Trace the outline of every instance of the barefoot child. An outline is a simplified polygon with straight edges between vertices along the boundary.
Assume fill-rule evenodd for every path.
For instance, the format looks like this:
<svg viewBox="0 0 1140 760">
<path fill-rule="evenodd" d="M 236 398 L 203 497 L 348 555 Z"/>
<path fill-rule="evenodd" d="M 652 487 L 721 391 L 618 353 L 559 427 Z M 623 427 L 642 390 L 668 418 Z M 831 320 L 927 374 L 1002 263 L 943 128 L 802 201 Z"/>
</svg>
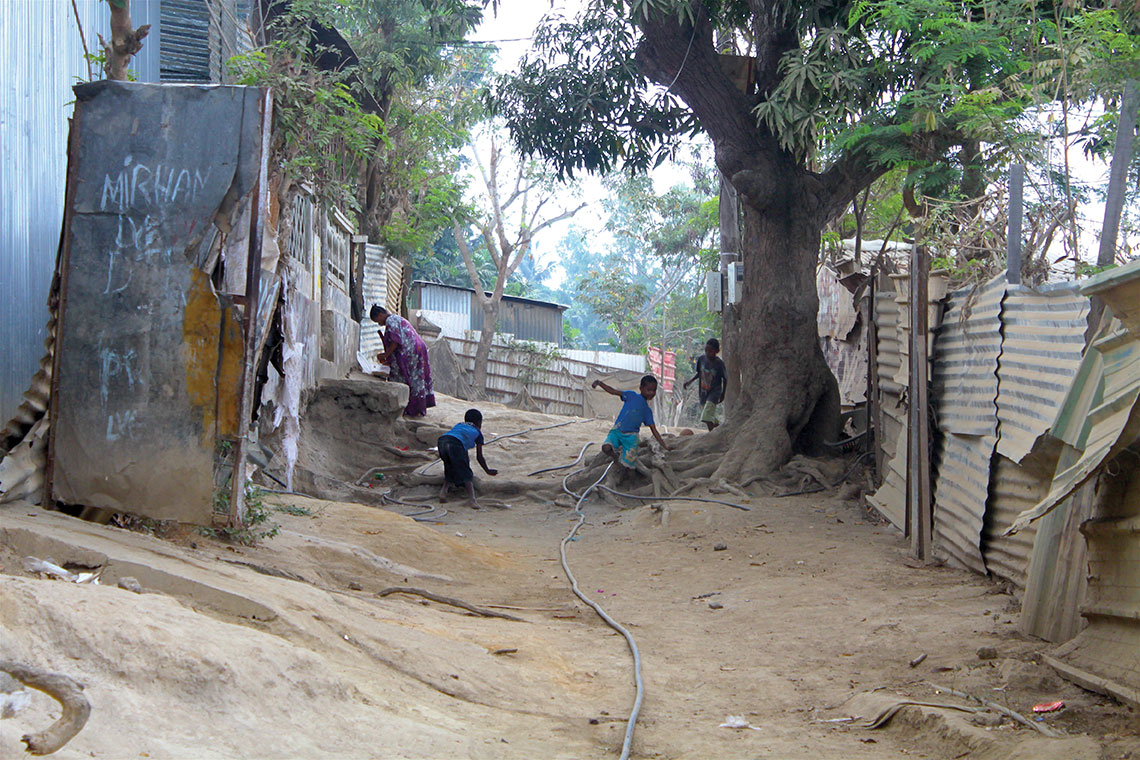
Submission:
<svg viewBox="0 0 1140 760">
<path fill-rule="evenodd" d="M 723 403 L 727 384 L 727 373 L 724 361 L 718 355 L 721 346 L 716 338 L 712 338 L 707 341 L 704 354 L 698 358 L 695 364 L 695 376 L 683 384 L 685 388 L 695 381 L 699 380 L 699 402 L 702 408 L 701 421 L 705 423 L 710 432 L 720 424 L 718 405 Z"/>
<path fill-rule="evenodd" d="M 628 468 L 635 468 L 640 427 L 644 424 L 648 426 L 653 435 L 664 449 L 669 449 L 656 428 L 652 412 L 648 404 L 656 395 L 658 382 L 654 376 L 646 375 L 641 379 L 639 391 L 625 390 L 617 391 L 598 379 L 593 382 L 592 387 L 601 389 L 622 399 L 623 406 L 617 417 L 613 428 L 607 436 L 602 448 L 603 452 Z"/>
<path fill-rule="evenodd" d="M 497 470 L 489 468 L 484 458 L 483 451 L 484 438 L 481 432 L 482 414 L 476 409 L 470 409 L 465 413 L 464 422 L 456 425 L 447 433 L 439 437 L 437 444 L 438 453 L 444 465 L 444 482 L 440 494 L 440 501 L 446 501 L 450 485 L 465 487 L 471 507 L 478 509 L 474 487 L 474 476 L 470 463 L 468 450 L 475 446 L 477 461 L 487 474 L 493 476 L 497 474 Z"/>
</svg>

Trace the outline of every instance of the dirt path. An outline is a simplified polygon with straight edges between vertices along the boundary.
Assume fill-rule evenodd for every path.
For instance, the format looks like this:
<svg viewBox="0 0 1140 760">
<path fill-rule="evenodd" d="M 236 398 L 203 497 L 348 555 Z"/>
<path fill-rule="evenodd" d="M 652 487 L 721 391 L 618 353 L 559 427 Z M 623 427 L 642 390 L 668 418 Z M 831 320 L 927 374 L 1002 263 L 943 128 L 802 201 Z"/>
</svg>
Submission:
<svg viewBox="0 0 1140 760">
<path fill-rule="evenodd" d="M 624 642 L 571 594 L 557 561 L 559 542 L 574 522 L 570 510 L 545 499 L 507 499 L 512 508 L 475 511 L 454 502 L 436 523 L 418 523 L 372 507 L 276 496 L 281 534 L 255 548 L 232 547 L 191 534 L 168 540 L 83 523 L 30 508 L 0 508 L 0 654 L 35 661 L 85 679 L 95 708 L 90 725 L 59 757 L 616 758 L 633 696 L 630 660 Z M 1140 756 L 1133 712 L 1063 682 L 1037 660 L 1046 645 L 1016 635 L 1016 598 L 986 579 L 948 568 L 909 568 L 903 541 L 851 503 L 825 493 L 814 497 L 751 497 L 748 513 L 717 505 L 677 503 L 620 510 L 596 500 L 586 503 L 587 523 L 568 553 L 581 585 L 634 633 L 643 655 L 646 697 L 633 757 L 646 758 L 1113 758 Z M 847 719 L 868 709 L 847 700 L 866 692 L 941 701 L 929 682 L 969 691 L 1028 714 L 1034 703 L 1065 698 L 1067 709 L 1046 719 L 1068 737 L 1050 740 L 1022 727 L 972 725 L 967 714 L 911 706 L 880 731 L 854 730 Z M 487 447 L 487 460 L 508 479 L 573 459 L 586 441 L 601 439 L 608 425 L 600 421 L 534 433 Z M 32 578 L 19 570 L 19 557 L 36 552 L 101 567 L 108 584 L 92 587 Z M 389 586 L 416 586 L 521 617 L 525 623 L 471 616 L 462 610 L 406 594 L 374 595 Z M 0 725 L 0 757 L 17 753 L 17 735 L 50 719 L 51 703 L 38 697 L 31 713 Z M 489 437 L 559 420 L 483 404 Z M 113 586 L 128 568 L 152 593 L 137 595 Z M 441 421 L 461 419 L 464 403 L 448 401 L 438 410 Z M 728 715 L 742 716 L 757 730 L 720 728 Z M 995 659 L 978 659 L 982 646 L 995 647 Z M 534 479 L 556 484 L 561 472 Z"/>
</svg>

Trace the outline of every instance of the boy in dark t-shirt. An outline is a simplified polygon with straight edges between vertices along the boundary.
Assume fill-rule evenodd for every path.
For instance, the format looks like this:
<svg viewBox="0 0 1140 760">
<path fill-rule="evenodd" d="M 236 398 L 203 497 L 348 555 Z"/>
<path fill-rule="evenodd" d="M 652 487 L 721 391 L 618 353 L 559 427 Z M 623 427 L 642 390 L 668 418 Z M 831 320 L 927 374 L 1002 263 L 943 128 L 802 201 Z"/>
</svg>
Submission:
<svg viewBox="0 0 1140 760">
<path fill-rule="evenodd" d="M 498 471 L 488 467 L 483 454 L 484 437 L 481 431 L 482 415 L 478 409 L 470 409 L 465 413 L 464 422 L 457 425 L 437 440 L 437 449 L 444 466 L 444 481 L 440 494 L 440 502 L 446 501 L 449 488 L 453 485 L 466 488 L 471 507 L 478 509 L 474 487 L 474 475 L 471 468 L 468 450 L 472 447 L 476 448 L 476 458 L 480 465 L 488 475 L 495 476 Z"/>
<path fill-rule="evenodd" d="M 720 424 L 718 405 L 723 403 L 727 384 L 727 371 L 724 361 L 719 357 L 720 343 L 715 337 L 707 341 L 704 354 L 695 361 L 695 376 L 683 384 L 686 389 L 693 381 L 699 380 L 699 401 L 702 407 L 701 421 L 705 423 L 710 432 Z"/>
</svg>

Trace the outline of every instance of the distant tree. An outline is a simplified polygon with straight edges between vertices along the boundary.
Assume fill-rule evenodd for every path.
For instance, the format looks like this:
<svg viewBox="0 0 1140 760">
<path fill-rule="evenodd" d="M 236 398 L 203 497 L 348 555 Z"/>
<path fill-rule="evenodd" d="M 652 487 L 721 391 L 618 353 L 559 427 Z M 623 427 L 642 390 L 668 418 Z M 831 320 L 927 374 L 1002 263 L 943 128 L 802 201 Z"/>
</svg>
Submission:
<svg viewBox="0 0 1140 760">
<path fill-rule="evenodd" d="M 485 390 L 490 351 L 498 322 L 500 305 L 507 283 L 530 252 L 534 235 L 554 223 L 572 216 L 584 207 L 584 203 L 574 208 L 557 211 L 546 211 L 547 205 L 553 201 L 553 188 L 536 163 L 520 159 L 512 166 L 504 165 L 504 156 L 496 140 L 491 137 L 488 160 L 484 163 L 475 147 L 471 146 L 481 181 L 485 204 L 481 214 L 465 221 L 457 216 L 453 218 L 453 232 L 483 315 L 481 334 L 475 357 L 474 386 Z M 467 243 L 464 226 L 473 223 L 481 235 L 483 247 L 495 268 L 495 278 L 487 282 L 477 269 L 475 249 Z"/>
</svg>

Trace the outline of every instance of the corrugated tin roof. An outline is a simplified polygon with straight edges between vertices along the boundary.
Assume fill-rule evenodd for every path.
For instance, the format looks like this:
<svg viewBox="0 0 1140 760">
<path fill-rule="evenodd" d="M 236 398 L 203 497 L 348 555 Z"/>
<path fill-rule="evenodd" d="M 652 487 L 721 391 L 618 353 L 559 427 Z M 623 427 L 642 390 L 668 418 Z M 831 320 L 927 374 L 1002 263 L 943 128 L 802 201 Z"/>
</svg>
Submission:
<svg viewBox="0 0 1140 760">
<path fill-rule="evenodd" d="M 997 407 L 999 426 L 998 453 L 1020 462 L 1032 449 L 1037 438 L 1049 430 L 1079 368 L 1084 347 L 1089 300 L 1078 292 L 1074 283 L 1036 290 L 1009 285 L 1002 307 L 1001 320 L 1003 334 L 999 361 Z"/>
<path fill-rule="evenodd" d="M 996 435 L 975 436 L 946 433 L 942 439 L 937 458 L 937 474 L 934 485 L 934 547 L 937 552 L 959 565 L 982 574 L 987 573 L 981 550 L 981 540 L 990 479 L 990 463 L 996 442 Z"/>
<path fill-rule="evenodd" d="M 562 311 L 569 309 L 569 306 L 557 303 L 504 294 L 502 297 L 503 301 L 532 304 L 540 306 L 557 308 Z M 424 288 L 429 285 L 431 289 L 443 289 L 474 294 L 474 289 L 470 288 L 425 281 L 417 280 L 412 282 L 412 288 Z"/>
<path fill-rule="evenodd" d="M 1011 536 L 1002 535 L 1019 513 L 1037 503 L 1047 492 L 1052 475 L 1051 468 L 1022 466 L 1008 458 L 999 454 L 993 457 L 988 501 L 982 538 L 982 553 L 986 567 L 992 574 L 1011 581 L 1020 589 L 1026 586 L 1026 572 L 1036 536 L 1036 526 Z"/>
<path fill-rule="evenodd" d="M 944 320 L 937 334 L 933 363 L 933 398 L 937 400 L 937 423 L 940 430 L 961 435 L 997 436 L 998 357 L 1001 352 L 1002 339 L 1000 314 L 1006 287 L 1003 273 L 975 290 L 958 292 L 953 295 Z"/>
<path fill-rule="evenodd" d="M 1014 533 L 1049 511 L 1096 472 L 1103 462 L 1131 443 L 1140 432 L 1140 416 L 1137 412 L 1137 400 L 1140 395 L 1140 341 L 1114 318 L 1093 346 L 1077 375 L 1058 416 L 1058 430 L 1063 432 L 1065 442 L 1082 451 L 1078 461 L 1056 473 L 1048 496 L 1034 507 L 1021 513 L 1009 530 Z"/>
</svg>

